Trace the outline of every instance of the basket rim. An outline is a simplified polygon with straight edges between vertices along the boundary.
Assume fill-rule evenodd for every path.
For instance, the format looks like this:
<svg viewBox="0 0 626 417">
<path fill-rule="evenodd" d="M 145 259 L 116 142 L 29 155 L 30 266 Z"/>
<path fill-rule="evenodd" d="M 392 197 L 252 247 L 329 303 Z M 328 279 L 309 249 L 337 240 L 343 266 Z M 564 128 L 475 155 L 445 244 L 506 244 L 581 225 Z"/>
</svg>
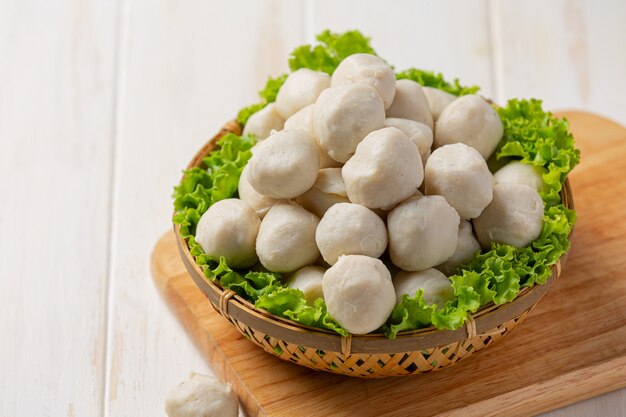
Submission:
<svg viewBox="0 0 626 417">
<path fill-rule="evenodd" d="M 235 320 L 240 321 L 266 335 L 294 344 L 327 351 L 343 352 L 360 353 L 374 354 L 408 352 L 429 349 L 469 339 L 494 329 L 506 322 L 519 316 L 525 311 L 533 307 L 546 294 L 558 277 L 567 257 L 567 251 L 551 268 L 552 273 L 544 284 L 522 288 L 514 300 L 500 305 L 489 303 L 470 316 L 466 326 L 455 330 L 440 330 L 433 326 L 410 331 L 399 332 L 395 339 L 389 339 L 381 333 L 371 333 L 363 335 L 350 335 L 346 337 L 328 330 L 303 325 L 286 318 L 277 316 L 265 310 L 255 308 L 252 303 L 230 290 L 225 290 L 217 283 L 207 279 L 191 254 L 187 242 L 180 233 L 180 225 L 173 224 L 178 249 L 182 260 L 189 274 L 197 286 L 207 297 L 216 310 L 231 321 Z M 228 133 L 241 134 L 241 125 L 234 119 L 224 125 L 217 134 L 207 141 L 195 155 L 188 165 L 187 169 L 199 166 L 203 158 L 214 149 L 218 140 Z M 570 209 L 574 209 L 574 202 L 569 181 L 566 177 L 561 193 L 563 204 Z M 571 232 L 567 239 L 571 240 Z"/>
</svg>

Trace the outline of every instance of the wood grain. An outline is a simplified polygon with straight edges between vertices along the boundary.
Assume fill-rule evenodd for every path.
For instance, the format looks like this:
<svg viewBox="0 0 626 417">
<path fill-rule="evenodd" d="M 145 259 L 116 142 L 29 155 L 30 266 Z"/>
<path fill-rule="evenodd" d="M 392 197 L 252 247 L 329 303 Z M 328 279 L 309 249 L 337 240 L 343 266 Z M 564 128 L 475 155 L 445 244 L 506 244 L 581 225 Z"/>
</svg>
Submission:
<svg viewBox="0 0 626 417">
<path fill-rule="evenodd" d="M 210 372 L 209 368 L 151 286 L 146 259 L 153 243 L 168 225 L 171 203 L 168 188 L 179 179 L 180 169 L 211 132 L 239 108 L 252 102 L 267 76 L 284 72 L 287 52 L 322 29 L 359 28 L 373 36 L 375 48 L 397 66 L 428 67 L 482 86 L 494 98 L 545 96 L 548 106 L 573 106 L 594 109 L 626 124 L 625 85 L 621 80 L 626 69 L 625 31 L 626 3 L 616 0 L 590 3 L 583 1 L 531 1 L 522 5 L 510 0 L 383 2 L 352 0 L 236 0 L 226 1 L 64 0 L 53 2 L 40 0 L 0 1 L 0 234 L 0 335 L 0 416 L 161 416 L 164 393 L 192 370 Z M 554 416 L 625 416 L 626 389 L 550 413 Z M 116 41 L 121 55 L 116 66 Z M 116 185 L 111 196 L 112 177 Z"/>
<path fill-rule="evenodd" d="M 106 343 L 106 287 L 108 266 L 112 161 L 113 107 L 116 6 L 114 2 L 71 3 L 30 0 L 17 2 L 2 2 L 0 10 L 0 237 L 0 416 L 100 416 L 102 412 L 103 382 L 105 378 L 104 347 Z"/>
<path fill-rule="evenodd" d="M 449 79 L 458 78 L 466 85 L 478 85 L 482 87 L 482 94 L 488 97 L 495 97 L 492 73 L 491 44 L 486 1 L 449 0 L 444 2 L 435 0 L 401 0 L 390 3 L 373 0 L 309 0 L 311 4 L 307 19 L 310 29 L 309 38 L 327 28 L 336 31 L 358 29 L 371 38 L 375 50 L 399 70 L 414 67 L 441 72 Z"/>
<path fill-rule="evenodd" d="M 626 385 L 626 281 L 617 279 L 626 262 L 620 251 L 625 242 L 626 225 L 620 221 L 626 202 L 623 198 L 613 198 L 626 193 L 626 184 L 621 180 L 626 168 L 626 129 L 599 117 L 581 113 L 567 113 L 583 155 L 583 162 L 571 176 L 579 217 L 573 247 L 561 279 L 517 330 L 498 344 L 464 363 L 445 371 L 401 379 L 361 380 L 316 372 L 280 361 L 255 347 L 237 333 L 213 309 L 186 273 L 182 263 L 177 257 L 173 234 L 167 233 L 153 251 L 153 273 L 159 289 L 219 375 L 234 384 L 245 407 L 251 415 L 285 416 L 368 416 L 421 415 L 474 416 L 497 415 L 518 416 L 534 414 L 597 395 Z"/>
<path fill-rule="evenodd" d="M 561 0 L 549 1 L 533 0 L 522 2 L 511 0 L 490 0 L 490 17 L 493 45 L 496 92 L 495 97 L 500 104 L 513 97 L 541 97 L 548 108 L 579 108 L 604 114 L 626 125 L 626 82 L 622 81 L 626 68 L 626 54 L 621 52 L 626 41 L 626 28 L 618 22 L 626 21 L 626 6 L 622 0 L 607 0 L 600 2 L 592 2 L 584 0 Z"/>
<path fill-rule="evenodd" d="M 300 15 L 299 3 L 290 1 L 256 1 L 214 2 L 197 1 L 185 2 L 132 0 L 123 2 L 120 49 L 117 148 L 112 234 L 111 292 L 110 325 L 108 343 L 108 376 L 104 415 L 145 417 L 163 415 L 163 401 L 167 392 L 193 370 L 202 373 L 209 372 L 208 366 L 195 351 L 191 343 L 156 295 L 149 277 L 148 260 L 153 243 L 168 225 L 171 215 L 171 192 L 190 156 L 219 122 L 232 117 L 240 107 L 257 100 L 256 93 L 269 75 L 277 75 L 285 71 L 287 52 L 302 41 L 299 20 L 290 17 Z"/>
</svg>

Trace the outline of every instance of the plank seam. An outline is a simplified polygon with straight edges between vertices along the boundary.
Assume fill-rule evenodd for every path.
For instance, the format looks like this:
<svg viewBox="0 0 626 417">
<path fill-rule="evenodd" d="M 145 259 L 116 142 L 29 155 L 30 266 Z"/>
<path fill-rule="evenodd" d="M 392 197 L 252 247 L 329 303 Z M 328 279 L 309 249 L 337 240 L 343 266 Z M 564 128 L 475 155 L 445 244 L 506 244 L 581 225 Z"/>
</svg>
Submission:
<svg viewBox="0 0 626 417">
<path fill-rule="evenodd" d="M 111 160 L 109 188 L 109 228 L 108 232 L 109 238 L 107 253 L 106 284 L 105 293 L 105 328 L 106 334 L 102 360 L 104 364 L 101 403 L 101 416 L 108 416 L 108 401 L 110 394 L 109 386 L 110 382 L 110 370 L 112 361 L 113 325 L 113 297 L 112 274 L 114 270 L 115 259 L 114 248 L 115 237 L 116 207 L 116 196 L 119 189 L 119 166 L 118 153 L 122 121 L 123 100 L 122 85 L 124 78 L 124 58 L 127 47 L 129 3 L 127 0 L 118 0 L 115 34 L 114 77 L 113 87 L 112 114 L 112 124 L 113 128 L 111 140 Z"/>
<path fill-rule="evenodd" d="M 486 0 L 487 18 L 487 29 L 490 42 L 490 52 L 492 89 L 496 103 L 503 105 L 505 104 L 504 77 L 502 39 L 502 34 L 499 16 L 500 16 L 498 2 L 497 0 Z"/>
<path fill-rule="evenodd" d="M 301 3 L 303 12 L 301 13 L 302 25 L 304 28 L 304 43 L 314 44 L 315 40 L 315 5 L 314 0 L 301 0 L 304 2 Z"/>
</svg>

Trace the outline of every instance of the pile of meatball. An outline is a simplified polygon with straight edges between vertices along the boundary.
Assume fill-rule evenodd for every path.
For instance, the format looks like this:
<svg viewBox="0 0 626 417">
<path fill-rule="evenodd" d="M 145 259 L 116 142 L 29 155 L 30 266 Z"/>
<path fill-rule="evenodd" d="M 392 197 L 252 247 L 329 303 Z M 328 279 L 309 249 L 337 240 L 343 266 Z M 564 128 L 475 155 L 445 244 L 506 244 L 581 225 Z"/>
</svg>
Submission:
<svg viewBox="0 0 626 417">
<path fill-rule="evenodd" d="M 280 272 L 287 286 L 302 290 L 309 304 L 322 297 L 332 317 L 351 334 L 365 334 L 380 328 L 404 294 L 414 297 L 421 288 L 426 302 L 441 305 L 455 296 L 448 276 L 494 242 L 522 247 L 539 237 L 543 226 L 544 204 L 538 192 L 543 188 L 542 169 L 512 161 L 492 175 L 486 163 L 502 138 L 503 126 L 497 113 L 487 101 L 478 95 L 455 96 L 434 88 L 424 87 L 409 79 L 396 80 L 393 68 L 375 55 L 355 54 L 342 61 L 332 76 L 307 69 L 292 71 L 281 88 L 275 101 L 250 117 L 242 133 L 255 135 L 258 141 L 241 175 L 236 198 L 219 201 L 208 209 L 197 225 L 196 240 L 207 254 L 217 259 L 223 256 L 230 267 Z"/>
</svg>

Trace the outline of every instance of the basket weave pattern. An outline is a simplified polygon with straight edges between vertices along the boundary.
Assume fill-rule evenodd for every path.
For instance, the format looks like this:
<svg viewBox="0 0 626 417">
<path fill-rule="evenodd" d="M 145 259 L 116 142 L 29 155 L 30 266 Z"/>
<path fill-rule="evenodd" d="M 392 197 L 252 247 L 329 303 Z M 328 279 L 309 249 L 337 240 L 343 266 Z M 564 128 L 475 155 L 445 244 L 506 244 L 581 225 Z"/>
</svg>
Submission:
<svg viewBox="0 0 626 417">
<path fill-rule="evenodd" d="M 190 253 L 187 243 L 180 235 L 180 227 L 174 226 L 180 255 L 191 277 L 218 313 L 228 320 L 240 333 L 267 352 L 284 360 L 313 369 L 362 378 L 379 378 L 391 376 L 402 376 L 441 370 L 475 354 L 504 337 L 523 321 L 560 275 L 562 266 L 566 259 L 566 253 L 551 269 L 553 273 L 545 284 L 522 289 L 516 299 L 511 302 L 498 306 L 492 304 L 485 306 L 469 317 L 464 328 L 453 331 L 439 331 L 432 327 L 409 332 L 399 333 L 397 339 L 389 340 L 382 335 L 362 335 L 345 337 L 323 330 L 307 327 L 256 308 L 248 301 L 238 296 L 231 290 L 225 290 L 217 283 L 207 280 Z M 214 149 L 218 140 L 228 133 L 241 134 L 241 126 L 235 121 L 231 121 L 203 146 L 189 164 L 188 168 L 200 166 L 203 158 Z M 574 208 L 570 185 L 566 179 L 561 195 L 563 204 L 570 209 Z"/>
<path fill-rule="evenodd" d="M 452 365 L 480 351 L 499 340 L 512 331 L 518 324 L 522 322 L 530 310 L 526 310 L 520 316 L 506 322 L 482 334 L 478 334 L 471 338 L 445 345 L 418 351 L 383 354 L 369 354 L 325 351 L 291 343 L 282 340 L 265 334 L 226 314 L 213 304 L 217 312 L 227 319 L 237 330 L 249 340 L 269 353 L 278 357 L 283 360 L 288 361 L 317 370 L 364 378 L 382 378 L 390 376 L 403 376 L 440 370 Z"/>
</svg>

